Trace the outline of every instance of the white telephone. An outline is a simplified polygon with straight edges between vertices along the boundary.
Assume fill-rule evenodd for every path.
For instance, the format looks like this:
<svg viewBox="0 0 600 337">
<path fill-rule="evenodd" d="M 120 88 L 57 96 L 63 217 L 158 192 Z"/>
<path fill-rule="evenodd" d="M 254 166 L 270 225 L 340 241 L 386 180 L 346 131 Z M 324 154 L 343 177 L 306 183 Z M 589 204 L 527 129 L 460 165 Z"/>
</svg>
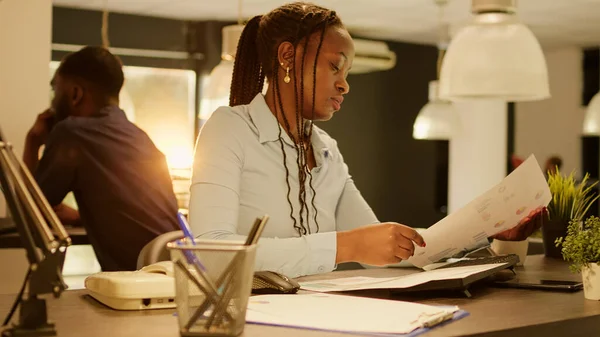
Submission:
<svg viewBox="0 0 600 337">
<path fill-rule="evenodd" d="M 91 296 L 100 302 L 114 309 L 121 310 L 135 310 L 156 309 L 175 308 L 175 285 L 173 273 L 173 263 L 170 261 L 162 261 L 142 268 L 137 271 L 115 272 L 102 272 L 91 275 L 85 279 L 85 286 Z"/>
</svg>

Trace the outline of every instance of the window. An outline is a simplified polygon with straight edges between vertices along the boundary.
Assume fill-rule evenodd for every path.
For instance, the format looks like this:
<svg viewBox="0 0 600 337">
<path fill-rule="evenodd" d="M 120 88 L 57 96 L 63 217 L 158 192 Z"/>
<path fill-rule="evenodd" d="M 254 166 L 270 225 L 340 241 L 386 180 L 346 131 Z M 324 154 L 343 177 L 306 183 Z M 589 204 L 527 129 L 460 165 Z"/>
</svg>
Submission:
<svg viewBox="0 0 600 337">
<path fill-rule="evenodd" d="M 173 170 L 187 170 L 191 168 L 193 159 L 195 108 L 195 92 L 196 76 L 194 71 L 188 70 L 124 66 L 125 82 L 120 98 L 120 104 L 130 120 L 147 133 L 156 145 L 166 156 L 169 167 Z M 50 76 L 53 76 L 60 62 L 50 62 Z"/>
<path fill-rule="evenodd" d="M 191 180 L 191 171 L 193 160 L 193 149 L 195 141 L 195 121 L 196 75 L 194 71 L 190 70 L 124 66 L 125 83 L 120 95 L 120 107 L 125 111 L 127 118 L 147 133 L 159 150 L 165 154 L 173 180 L 174 189 L 180 208 L 184 213 L 189 203 L 189 187 Z M 50 77 L 53 76 L 60 63 L 53 61 L 50 65 Z M 70 193 L 64 202 L 72 207 L 77 207 L 73 197 Z"/>
</svg>

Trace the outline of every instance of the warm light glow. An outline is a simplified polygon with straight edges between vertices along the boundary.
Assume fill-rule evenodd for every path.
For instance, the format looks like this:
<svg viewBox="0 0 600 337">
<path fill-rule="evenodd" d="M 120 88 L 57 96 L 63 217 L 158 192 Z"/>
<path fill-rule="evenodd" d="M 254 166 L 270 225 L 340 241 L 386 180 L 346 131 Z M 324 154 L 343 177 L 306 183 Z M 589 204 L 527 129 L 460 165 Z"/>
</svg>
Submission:
<svg viewBox="0 0 600 337">
<path fill-rule="evenodd" d="M 165 155 L 169 169 L 186 169 L 192 167 L 193 159 L 193 145 L 192 136 L 185 133 L 180 133 L 176 125 L 165 120 L 162 124 L 158 123 L 147 127 L 147 132 L 152 135 L 152 139 L 158 149 Z"/>
<path fill-rule="evenodd" d="M 128 66 L 123 68 L 126 76 L 125 87 L 131 95 L 132 100 L 136 103 L 136 109 L 135 124 L 147 133 L 158 149 L 165 155 L 170 169 L 182 169 L 191 168 L 193 159 L 195 108 L 195 90 L 196 76 L 194 71 L 189 70 L 136 67 Z M 122 110 L 126 108 L 122 105 Z"/>
<path fill-rule="evenodd" d="M 191 148 L 179 147 L 174 147 L 166 150 L 166 154 L 167 161 L 169 168 L 174 169 L 183 169 L 191 167 L 193 163 L 193 156 L 192 152 L 193 152 Z"/>
</svg>

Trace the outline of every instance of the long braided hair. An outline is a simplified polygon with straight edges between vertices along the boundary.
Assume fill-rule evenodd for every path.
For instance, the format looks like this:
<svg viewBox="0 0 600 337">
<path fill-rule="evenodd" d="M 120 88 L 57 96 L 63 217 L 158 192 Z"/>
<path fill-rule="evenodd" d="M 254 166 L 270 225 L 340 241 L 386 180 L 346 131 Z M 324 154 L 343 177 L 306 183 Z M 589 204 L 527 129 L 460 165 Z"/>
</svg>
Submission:
<svg viewBox="0 0 600 337">
<path fill-rule="evenodd" d="M 287 198 L 294 227 L 300 236 L 311 233 L 309 208 L 307 202 L 306 180 L 312 192 L 311 205 L 314 211 L 313 217 L 317 232 L 319 228 L 315 203 L 315 190 L 312 184 L 312 177 L 307 160 L 311 146 L 311 140 L 315 107 L 316 77 L 317 61 L 327 27 L 342 27 L 342 22 L 335 12 L 313 4 L 302 2 L 296 2 L 280 6 L 264 16 L 256 16 L 249 20 L 242 33 L 237 48 L 230 94 L 230 106 L 249 104 L 256 95 L 262 92 L 265 77 L 273 87 L 276 117 L 281 115 L 286 132 L 291 135 L 292 131 L 282 103 L 278 77 L 279 64 L 278 59 L 278 49 L 281 43 L 288 42 L 294 46 L 294 51 L 302 43 L 303 49 L 300 70 L 293 66 L 295 101 L 295 121 L 298 132 L 298 138 L 294 145 L 297 155 L 299 186 L 298 200 L 300 205 L 299 220 L 294 215 L 293 205 L 290 198 L 291 188 L 289 181 L 289 172 L 282 134 L 282 126 L 278 121 L 280 143 L 287 187 Z M 309 40 L 314 35 L 318 35 L 318 44 L 312 72 L 313 81 L 312 92 L 312 118 L 306 122 L 302 115 L 304 108 L 304 66 Z M 296 53 L 292 64 L 296 64 Z"/>
</svg>

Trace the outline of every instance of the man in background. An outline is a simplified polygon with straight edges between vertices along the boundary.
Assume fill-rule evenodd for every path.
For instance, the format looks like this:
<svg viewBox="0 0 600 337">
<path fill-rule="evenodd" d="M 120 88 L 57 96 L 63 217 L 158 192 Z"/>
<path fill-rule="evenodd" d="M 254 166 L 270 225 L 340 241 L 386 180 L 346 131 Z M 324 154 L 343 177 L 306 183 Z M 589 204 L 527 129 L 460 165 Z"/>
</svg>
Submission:
<svg viewBox="0 0 600 337">
<path fill-rule="evenodd" d="M 544 172 L 547 176 L 553 174 L 551 175 L 556 174 L 557 170 L 560 171 L 563 162 L 562 161 L 561 157 L 557 156 L 551 156 L 546 160 L 545 167 L 545 172 Z"/>
<path fill-rule="evenodd" d="M 103 47 L 86 47 L 65 57 L 56 72 L 51 83 L 54 94 L 50 109 L 40 114 L 26 137 L 24 156 L 24 162 L 33 173 L 42 191 L 63 223 L 68 224 L 81 223 L 85 228 L 103 271 L 135 270 L 138 254 L 144 245 L 160 234 L 178 229 L 177 220 L 177 204 L 165 157 L 155 146 L 146 133 L 127 120 L 125 114 L 119 107 L 119 94 L 124 82 L 124 76 L 120 60 Z M 71 190 L 75 196 L 79 211 L 62 204 L 64 198 Z M 43 156 L 38 160 L 41 145 L 45 145 Z"/>
</svg>

